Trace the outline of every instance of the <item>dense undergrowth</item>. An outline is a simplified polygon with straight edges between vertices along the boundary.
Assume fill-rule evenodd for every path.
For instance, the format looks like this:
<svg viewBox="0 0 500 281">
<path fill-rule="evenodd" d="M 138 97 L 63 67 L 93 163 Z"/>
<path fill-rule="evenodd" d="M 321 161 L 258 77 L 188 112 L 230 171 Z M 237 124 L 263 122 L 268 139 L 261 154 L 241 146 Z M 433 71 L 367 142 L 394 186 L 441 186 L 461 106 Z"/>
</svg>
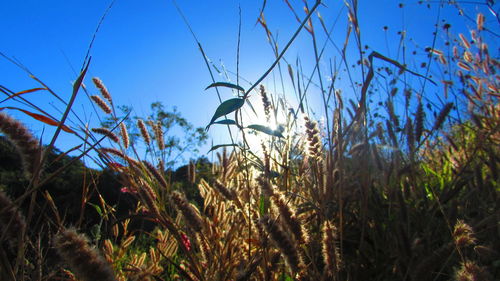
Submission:
<svg viewBox="0 0 500 281">
<path fill-rule="evenodd" d="M 51 170 L 45 152 L 52 149 L 51 145 L 43 148 L 24 126 L 4 112 L 0 113 L 0 129 L 18 149 L 25 167 L 24 186 L 0 194 L 0 227 L 1 233 L 0 279 L 6 280 L 498 280 L 500 273 L 500 194 L 498 165 L 500 156 L 499 60 L 488 47 L 488 40 L 496 40 L 497 17 L 486 27 L 484 14 L 476 14 L 476 26 L 470 35 L 450 34 L 447 51 L 431 47 L 423 50 L 429 59 L 423 69 L 439 69 L 441 76 L 422 75 L 405 64 L 374 50 L 364 50 L 358 24 L 357 1 L 347 1 L 348 33 L 343 48 L 338 49 L 340 65 L 349 67 L 346 49 L 353 44 L 359 51 L 359 71 L 348 72 L 358 100 L 346 99 L 336 84 L 336 72 L 327 80 L 320 74 L 323 49 L 317 47 L 317 33 L 330 34 L 322 18 L 315 13 L 320 3 L 305 8 L 306 16 L 300 28 L 311 35 L 316 61 L 312 76 L 285 62 L 263 17 L 259 19 L 276 54 L 276 65 L 285 65 L 300 99 L 299 105 L 292 105 L 260 84 L 267 74 L 246 90 L 240 85 L 212 81 L 211 87 L 234 90 L 237 97 L 221 102 L 208 126 L 229 126 L 231 143 L 215 146 L 217 162 L 194 161 L 185 167 L 182 180 L 174 181 L 166 166 L 169 162 L 165 133 L 167 119 L 157 114 L 145 120 L 117 116 L 111 95 L 100 79 L 92 80 L 101 94 L 90 97 L 108 119 L 104 127 L 79 132 L 64 126 L 65 116 L 52 124 L 68 133 L 79 134 L 86 145 L 82 156 L 91 151 L 98 152 L 99 161 L 119 180 L 122 195 L 127 197 L 133 206 L 125 212 L 118 212 L 120 202 L 107 202 L 103 189 L 90 172 L 84 178 L 77 210 L 86 205 L 100 215 L 90 223 L 84 223 L 87 215 L 83 212 L 77 221 L 69 222 L 50 189 L 40 187 L 54 180 L 70 165 L 79 163 L 78 158 Z M 310 81 L 314 83 L 324 102 L 325 118 L 319 125 L 305 105 Z M 259 95 L 268 124 L 253 124 L 243 117 L 243 110 L 250 95 Z M 426 93 L 422 83 L 441 83 L 439 98 Z M 85 67 L 73 87 L 75 96 L 86 73 Z M 251 133 L 260 136 L 260 148 L 251 147 Z M 283 114 L 286 120 L 274 128 L 269 124 Z M 138 152 L 139 143 L 147 148 L 146 158 Z M 419 79 L 419 83 L 407 83 L 408 77 Z M 102 145 L 105 138 L 111 140 L 112 146 Z M 48 123 L 46 116 L 38 115 L 38 120 Z M 193 137 L 203 132 L 190 129 Z"/>
</svg>

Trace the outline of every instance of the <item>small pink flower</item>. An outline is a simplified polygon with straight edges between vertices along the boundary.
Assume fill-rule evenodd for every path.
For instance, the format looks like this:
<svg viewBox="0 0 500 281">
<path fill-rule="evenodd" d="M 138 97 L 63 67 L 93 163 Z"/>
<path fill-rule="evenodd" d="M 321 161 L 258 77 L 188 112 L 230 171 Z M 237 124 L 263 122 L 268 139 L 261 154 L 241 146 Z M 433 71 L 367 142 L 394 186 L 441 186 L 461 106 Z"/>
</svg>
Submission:
<svg viewBox="0 0 500 281">
<path fill-rule="evenodd" d="M 183 244 L 187 251 L 190 251 L 191 249 L 191 243 L 189 239 L 186 234 L 182 233 L 179 235 L 181 235 L 181 239 Z"/>
<path fill-rule="evenodd" d="M 133 190 L 128 187 L 122 187 L 120 190 L 121 193 L 126 193 L 135 194 L 138 193 L 134 190 Z"/>
</svg>

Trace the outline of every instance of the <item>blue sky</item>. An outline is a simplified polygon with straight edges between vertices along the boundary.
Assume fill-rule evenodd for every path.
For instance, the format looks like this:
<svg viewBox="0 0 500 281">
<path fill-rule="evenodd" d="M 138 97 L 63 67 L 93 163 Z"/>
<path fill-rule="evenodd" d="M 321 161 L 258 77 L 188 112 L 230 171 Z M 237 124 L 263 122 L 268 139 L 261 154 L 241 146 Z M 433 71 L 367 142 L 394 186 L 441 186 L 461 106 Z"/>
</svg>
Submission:
<svg viewBox="0 0 500 281">
<path fill-rule="evenodd" d="M 132 105 L 135 114 L 144 116 L 149 113 L 149 104 L 160 100 L 168 108 L 174 106 L 195 126 L 206 127 L 219 103 L 214 90 L 204 91 L 211 80 L 202 57 L 192 36 L 171 1 L 145 1 L 117 0 L 102 24 L 91 51 L 92 60 L 87 77 L 100 77 L 111 92 L 116 104 Z M 71 84 L 76 78 L 97 24 L 110 2 L 101 0 L 77 1 L 57 1 L 20 0 L 16 1 L 0 1 L 0 52 L 19 61 L 67 101 L 71 93 Z M 242 17 L 240 59 L 240 74 L 246 79 L 253 82 L 259 78 L 274 60 L 264 31 L 256 22 L 263 1 L 240 1 L 228 0 L 194 1 L 185 0 L 178 3 L 211 61 L 220 68 L 235 72 L 239 13 L 240 7 Z M 361 0 L 359 4 L 360 25 L 364 44 L 381 53 L 395 59 L 401 59 L 397 54 L 399 39 L 398 31 L 406 30 L 408 50 L 417 50 L 418 54 L 411 58 L 416 64 L 426 57 L 423 49 L 431 44 L 438 11 L 433 0 L 430 9 L 417 1 Z M 280 48 L 284 46 L 299 25 L 284 1 L 267 1 L 265 16 L 270 30 L 277 35 Z M 347 12 L 342 1 L 326 0 L 319 10 L 329 27 L 339 15 L 333 34 L 335 44 L 342 45 L 345 37 Z M 20 69 L 0 57 L 0 84 L 14 91 L 19 91 L 39 86 Z M 312 46 L 309 34 L 302 32 L 285 56 L 291 64 L 300 56 L 307 74 L 313 69 Z M 452 32 L 466 32 L 467 27 L 474 27 L 475 23 L 459 15 L 456 8 L 447 6 L 441 10 L 440 18 L 452 25 Z M 57 116 L 64 107 L 46 93 L 29 93 L 25 97 Z M 74 108 L 83 119 L 96 126 L 98 122 L 85 96 L 81 93 Z M 10 113 L 26 122 L 37 136 L 44 134 L 44 141 L 50 136 L 50 129 L 15 112 Z M 210 132 L 214 143 L 227 143 L 227 135 L 217 128 Z M 63 136 L 56 145 L 63 150 L 75 145 L 70 137 Z M 463 4 L 473 17 L 476 11 L 487 13 L 484 6 Z M 321 67 L 328 67 L 328 59 L 339 55 L 330 45 Z M 290 1 L 300 17 L 304 18 L 303 1 Z M 264 84 L 272 90 L 274 85 L 271 74 Z M 93 95 L 97 92 L 88 78 L 85 83 Z M 232 97 L 231 91 L 222 90 L 223 100 Z M 311 104 L 316 106 L 315 97 L 313 88 L 311 95 Z M 319 44 L 323 45 L 326 37 L 318 35 Z M 318 109 L 315 117 L 320 118 L 325 114 Z M 345 85 L 344 94 L 353 95 Z M 288 93 L 287 97 L 293 105 L 293 95 Z M 216 80 L 227 81 L 222 74 Z M 15 102 L 0 106 L 18 106 Z M 319 35 L 319 22 L 314 19 Z M 232 75 L 230 79 L 234 83 L 236 78 Z M 314 1 L 307 1 L 311 7 Z"/>
</svg>

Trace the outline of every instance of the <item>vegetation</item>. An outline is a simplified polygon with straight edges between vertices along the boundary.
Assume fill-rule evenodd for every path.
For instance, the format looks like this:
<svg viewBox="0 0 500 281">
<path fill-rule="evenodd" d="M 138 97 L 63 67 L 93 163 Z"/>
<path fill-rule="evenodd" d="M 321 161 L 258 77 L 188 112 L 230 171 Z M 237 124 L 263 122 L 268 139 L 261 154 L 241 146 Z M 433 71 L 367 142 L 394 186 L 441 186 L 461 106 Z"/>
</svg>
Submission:
<svg viewBox="0 0 500 281">
<path fill-rule="evenodd" d="M 346 1 L 349 22 L 344 47 L 338 49 L 339 63 L 334 69 L 343 67 L 358 100 L 346 99 L 337 85 L 340 73 L 332 70 L 327 80 L 320 65 L 324 50 L 318 47 L 318 33 L 325 32 L 328 44 L 335 45 L 321 16 L 316 13 L 320 0 L 309 6 L 304 2 L 306 15 L 298 29 L 309 33 L 314 46 L 314 69 L 312 74 L 286 63 L 282 58 L 295 35 L 281 52 L 262 14 L 259 20 L 276 55 L 276 60 L 264 75 L 246 89 L 238 83 L 212 81 L 208 88 L 234 91 L 237 96 L 221 102 L 207 126 L 228 126 L 231 143 L 214 145 L 218 161 L 211 163 L 203 157 L 173 171 L 176 160 L 173 151 L 192 150 L 206 139 L 205 131 L 194 128 L 176 112 L 166 112 L 161 104 L 154 104 L 148 119 L 132 118 L 128 107 L 114 108 L 112 96 L 99 78 L 92 80 L 100 94 L 90 97 L 105 118 L 104 126 L 90 130 L 65 126 L 73 101 L 68 102 L 66 113 L 60 119 L 50 116 L 34 105 L 25 113 L 58 129 L 50 145 L 42 147 L 22 123 L 2 111 L 0 117 L 2 163 L 15 163 L 1 170 L 0 217 L 0 280 L 493 280 L 498 280 L 500 273 L 500 193 L 498 164 L 500 156 L 499 62 L 488 46 L 489 40 L 496 40 L 497 16 L 491 26 L 485 26 L 485 15 L 479 13 L 470 39 L 464 34 L 452 35 L 448 26 L 442 26 L 449 37 L 447 50 L 440 50 L 435 46 L 420 50 L 426 53 L 425 76 L 405 63 L 363 46 L 358 21 L 357 0 Z M 270 93 L 261 83 L 276 66 L 283 82 L 282 67 L 286 66 L 300 103 L 292 106 L 280 95 Z M 81 156 L 70 157 L 55 150 L 53 144 L 60 130 L 81 137 Z M 266 124 L 250 123 L 243 112 L 251 106 L 250 95 L 259 95 Z M 310 82 L 317 87 L 324 109 L 307 108 Z M 87 169 L 78 159 L 97 153 L 102 170 Z M 358 69 L 351 71 L 346 49 L 352 46 L 358 51 Z M 77 94 L 88 69 L 87 61 L 73 87 L 73 97 Z M 170 129 L 176 123 L 183 128 L 187 138 L 175 140 Z M 426 92 L 425 84 L 442 83 L 438 97 Z M 2 87 L 10 102 L 26 101 L 21 95 Z M 313 111 L 324 111 L 325 120 L 319 123 L 314 119 Z M 257 136 L 259 148 L 251 142 Z"/>
</svg>

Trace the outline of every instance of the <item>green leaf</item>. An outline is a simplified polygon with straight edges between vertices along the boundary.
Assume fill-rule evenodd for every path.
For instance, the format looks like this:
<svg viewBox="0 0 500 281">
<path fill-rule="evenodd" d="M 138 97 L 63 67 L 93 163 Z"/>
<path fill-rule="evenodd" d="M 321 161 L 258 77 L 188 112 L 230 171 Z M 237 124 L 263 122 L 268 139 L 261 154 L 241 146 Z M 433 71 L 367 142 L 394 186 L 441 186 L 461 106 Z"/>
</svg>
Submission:
<svg viewBox="0 0 500 281">
<path fill-rule="evenodd" d="M 219 144 L 221 145 L 216 145 L 211 148 L 208 152 L 210 152 L 223 147 L 240 147 L 236 144 Z"/>
<path fill-rule="evenodd" d="M 96 224 L 91 227 L 91 233 L 95 241 L 96 241 L 100 240 L 101 236 L 101 232 L 100 225 Z"/>
<path fill-rule="evenodd" d="M 97 205 L 92 203 L 87 203 L 94 207 L 98 214 L 102 217 L 102 212 L 101 208 Z"/>
<path fill-rule="evenodd" d="M 257 131 L 273 136 L 279 137 L 282 138 L 284 137 L 280 131 L 278 130 L 274 130 L 266 126 L 254 124 L 250 125 L 247 128 L 256 130 Z"/>
<path fill-rule="evenodd" d="M 241 87 L 241 86 L 230 83 L 224 82 L 215 82 L 208 86 L 205 90 L 206 90 L 213 87 L 225 87 L 235 89 L 240 91 L 245 92 L 244 88 Z"/>
<path fill-rule="evenodd" d="M 266 201 L 267 201 L 264 195 L 261 195 L 259 201 L 259 213 L 262 217 L 263 216 L 267 213 L 267 206 Z"/>
<path fill-rule="evenodd" d="M 210 122 L 210 124 L 206 127 L 207 131 L 209 128 L 214 122 L 216 120 L 220 117 L 228 114 L 237 110 L 243 106 L 244 104 L 244 99 L 240 98 L 234 98 L 225 101 L 219 105 Z"/>
<path fill-rule="evenodd" d="M 237 124 L 234 120 L 228 119 L 224 120 L 218 121 L 217 122 L 213 122 L 213 124 L 217 124 L 230 125 L 235 125 Z"/>
</svg>

